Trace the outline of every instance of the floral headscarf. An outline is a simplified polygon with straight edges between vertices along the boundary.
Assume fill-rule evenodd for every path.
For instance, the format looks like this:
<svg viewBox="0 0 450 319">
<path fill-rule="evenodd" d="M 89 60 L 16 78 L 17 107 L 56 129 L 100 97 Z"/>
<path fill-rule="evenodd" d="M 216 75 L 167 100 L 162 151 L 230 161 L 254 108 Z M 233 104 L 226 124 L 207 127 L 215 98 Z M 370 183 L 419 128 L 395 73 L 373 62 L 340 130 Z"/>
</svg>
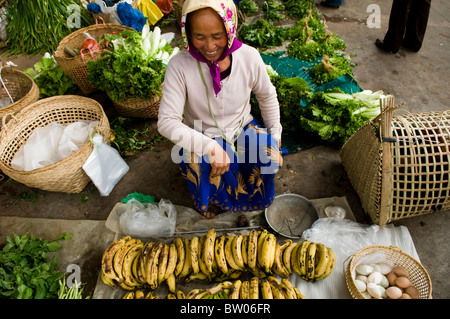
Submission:
<svg viewBox="0 0 450 319">
<path fill-rule="evenodd" d="M 217 63 L 233 52 L 241 47 L 242 43 L 236 39 L 237 25 L 237 14 L 236 7 L 233 0 L 187 0 L 183 3 L 181 22 L 181 31 L 184 41 L 184 48 L 189 51 L 192 56 L 201 62 L 209 62 L 191 45 L 186 33 L 186 22 L 188 13 L 204 8 L 209 7 L 215 10 L 223 20 L 227 35 L 227 48 L 219 59 L 210 64 L 210 71 L 213 81 L 214 90 L 216 95 L 220 92 L 221 87 L 220 82 L 220 69 Z"/>
</svg>

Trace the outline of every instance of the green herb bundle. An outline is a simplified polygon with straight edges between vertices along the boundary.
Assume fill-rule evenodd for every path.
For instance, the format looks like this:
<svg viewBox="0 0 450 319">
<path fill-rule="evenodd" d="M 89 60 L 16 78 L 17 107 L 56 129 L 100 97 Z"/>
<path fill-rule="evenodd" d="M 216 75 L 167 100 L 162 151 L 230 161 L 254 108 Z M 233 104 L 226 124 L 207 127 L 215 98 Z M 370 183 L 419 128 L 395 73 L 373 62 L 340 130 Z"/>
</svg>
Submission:
<svg viewBox="0 0 450 319">
<path fill-rule="evenodd" d="M 44 240 L 31 235 L 25 234 L 21 236 L 13 233 L 12 237 L 7 235 L 6 240 L 6 244 L 0 252 L 0 298 L 19 299 L 48 299 L 57 298 L 59 286 L 59 280 L 65 275 L 56 269 L 56 265 L 57 261 L 54 255 L 50 260 L 47 253 L 56 251 L 62 248 L 62 245 L 57 241 L 70 238 L 71 234 L 64 234 L 51 241 Z"/>
<path fill-rule="evenodd" d="M 243 41 L 250 45 L 258 47 L 262 49 L 266 49 L 282 45 L 287 37 L 287 29 L 289 28 L 275 26 L 272 22 L 263 19 L 259 19 L 253 24 L 248 24 L 244 23 L 241 28 L 239 32 L 239 36 L 242 37 Z"/>
<path fill-rule="evenodd" d="M 317 64 L 310 68 L 309 73 L 311 81 L 319 85 L 322 85 L 335 79 L 346 74 L 347 74 L 353 77 L 353 73 L 351 67 L 350 61 L 347 57 L 343 56 L 337 56 L 329 57 L 326 55 L 324 55 L 320 63 Z"/>
<path fill-rule="evenodd" d="M 5 43 L 9 54 L 13 55 L 20 54 L 29 54 L 31 55 L 42 54 L 46 52 L 54 52 L 62 39 L 77 29 L 69 28 L 68 21 L 72 23 L 79 21 L 80 25 L 77 28 L 87 27 L 93 23 L 92 15 L 82 5 L 80 0 L 8 0 L 7 5 L 7 39 Z M 75 11 L 71 5 L 77 5 L 79 9 L 79 14 Z"/>
<path fill-rule="evenodd" d="M 33 79 L 39 88 L 40 96 L 42 98 L 73 93 L 77 90 L 77 86 L 73 82 L 63 71 L 52 56 L 47 53 L 36 63 L 33 68 L 28 68 L 23 72 L 27 74 Z"/>
</svg>

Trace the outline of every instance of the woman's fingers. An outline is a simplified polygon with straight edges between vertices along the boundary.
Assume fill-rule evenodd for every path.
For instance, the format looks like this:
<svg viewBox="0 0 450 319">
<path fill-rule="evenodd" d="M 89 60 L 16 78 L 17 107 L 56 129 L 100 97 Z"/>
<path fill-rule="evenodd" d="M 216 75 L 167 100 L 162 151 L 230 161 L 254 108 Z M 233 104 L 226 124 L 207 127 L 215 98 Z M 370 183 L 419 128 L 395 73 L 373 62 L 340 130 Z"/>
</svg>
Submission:
<svg viewBox="0 0 450 319">
<path fill-rule="evenodd" d="M 219 144 L 215 144 L 211 149 L 209 153 L 209 158 L 211 166 L 210 178 L 211 177 L 220 176 L 229 170 L 230 160 L 228 155 Z"/>
</svg>

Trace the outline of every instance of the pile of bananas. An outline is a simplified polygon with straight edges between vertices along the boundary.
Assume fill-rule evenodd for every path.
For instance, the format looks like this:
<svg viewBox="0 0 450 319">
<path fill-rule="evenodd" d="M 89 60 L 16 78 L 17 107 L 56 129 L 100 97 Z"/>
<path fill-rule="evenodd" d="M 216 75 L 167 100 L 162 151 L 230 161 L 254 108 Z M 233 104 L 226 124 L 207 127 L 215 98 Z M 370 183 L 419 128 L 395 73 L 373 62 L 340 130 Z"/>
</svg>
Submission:
<svg viewBox="0 0 450 319">
<path fill-rule="evenodd" d="M 196 279 L 219 282 L 240 278 L 243 273 L 250 273 L 257 278 L 263 278 L 276 274 L 283 278 L 289 277 L 293 271 L 299 275 L 305 280 L 313 282 L 317 280 L 326 278 L 332 271 L 335 264 L 334 252 L 323 244 L 306 241 L 295 243 L 289 239 L 277 243 L 276 236 L 265 229 L 261 230 L 251 230 L 249 234 L 232 236 L 227 235 L 217 236 L 215 229 L 211 229 L 203 236 L 188 238 L 174 238 L 171 243 L 157 242 L 150 242 L 144 243 L 140 240 L 126 236 L 109 244 L 103 255 L 101 277 L 104 283 L 114 287 L 116 283 L 125 290 L 132 290 L 142 288 L 156 289 L 162 282 L 166 282 L 171 293 L 175 293 L 177 280 L 186 283 Z"/>
<path fill-rule="evenodd" d="M 180 290 L 175 293 L 169 293 L 166 299 L 306 299 L 304 295 L 285 278 L 280 281 L 273 276 L 269 276 L 263 279 L 257 277 L 253 277 L 248 280 L 225 281 L 218 284 L 211 288 L 206 289 L 200 288 L 193 289 L 186 294 Z M 158 299 L 158 297 L 153 296 L 151 292 L 145 294 L 141 289 L 134 292 L 131 291 L 126 293 L 123 298 L 126 299 Z"/>
</svg>

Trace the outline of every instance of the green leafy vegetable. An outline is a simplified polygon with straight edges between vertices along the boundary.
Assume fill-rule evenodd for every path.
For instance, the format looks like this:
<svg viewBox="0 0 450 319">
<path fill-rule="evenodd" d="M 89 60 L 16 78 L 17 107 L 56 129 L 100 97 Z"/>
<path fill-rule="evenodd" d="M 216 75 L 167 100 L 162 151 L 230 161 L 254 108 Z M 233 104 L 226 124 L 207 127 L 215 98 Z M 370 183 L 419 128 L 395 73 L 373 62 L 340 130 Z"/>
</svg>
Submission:
<svg viewBox="0 0 450 319">
<path fill-rule="evenodd" d="M 379 100 L 383 95 L 382 91 L 373 92 L 368 90 L 352 94 L 347 94 L 336 88 L 325 92 L 319 91 L 313 94 L 309 104 L 302 109 L 302 113 L 300 117 L 300 123 L 301 127 L 308 131 L 316 133 L 320 136 L 323 141 L 334 143 L 342 144 L 363 125 L 379 114 Z"/>
<path fill-rule="evenodd" d="M 343 75 L 347 74 L 353 77 L 353 73 L 350 65 L 350 61 L 347 57 L 343 56 L 334 56 L 330 58 L 326 55 L 324 55 L 321 62 L 310 68 L 309 73 L 312 82 L 321 85 L 331 81 Z"/>
<path fill-rule="evenodd" d="M 283 0 L 283 3 L 286 11 L 289 15 L 290 16 L 298 19 L 302 19 L 304 16 L 308 14 L 311 9 L 313 9 L 314 0 L 313 2 L 313 0 Z"/>
<path fill-rule="evenodd" d="M 142 34 L 134 30 L 126 30 L 117 35 L 105 35 L 105 39 L 110 43 L 110 50 L 103 50 L 102 57 L 94 61 L 88 61 L 87 65 L 88 69 L 88 73 L 87 80 L 94 84 L 100 89 L 108 93 L 111 98 L 116 101 L 122 101 L 128 98 L 148 98 L 156 94 L 161 95 L 161 87 L 164 80 L 166 65 L 173 55 L 177 54 L 180 49 L 171 47 L 166 40 L 161 39 L 159 27 L 155 27 L 154 31 L 150 32 L 147 24 L 143 29 Z"/>
<path fill-rule="evenodd" d="M 59 66 L 53 57 L 49 53 L 45 53 L 41 60 L 35 64 L 33 68 L 28 68 L 23 72 L 27 74 L 33 79 L 39 88 L 40 96 L 42 98 L 73 93 L 77 90 L 77 86 L 73 82 L 63 71 Z"/>
<path fill-rule="evenodd" d="M 245 14 L 253 14 L 258 12 L 260 10 L 254 0 L 243 0 L 238 3 L 238 5 L 239 9 Z"/>
<path fill-rule="evenodd" d="M 282 45 L 287 37 L 287 29 L 289 28 L 275 26 L 272 22 L 262 19 L 258 19 L 254 24 L 250 24 L 244 23 L 241 28 L 239 32 L 240 37 L 242 37 L 243 41 L 250 45 L 265 49 L 273 47 Z"/>
<path fill-rule="evenodd" d="M 50 241 L 37 238 L 32 235 L 25 234 L 21 236 L 14 233 L 11 236 L 7 236 L 5 245 L 0 252 L 0 298 L 19 299 L 45 299 L 56 298 L 59 285 L 58 281 L 64 274 L 55 269 L 57 261 L 54 255 L 50 260 L 47 253 L 59 250 L 63 246 L 57 241 L 71 238 L 71 234 L 66 233 Z"/>
</svg>

